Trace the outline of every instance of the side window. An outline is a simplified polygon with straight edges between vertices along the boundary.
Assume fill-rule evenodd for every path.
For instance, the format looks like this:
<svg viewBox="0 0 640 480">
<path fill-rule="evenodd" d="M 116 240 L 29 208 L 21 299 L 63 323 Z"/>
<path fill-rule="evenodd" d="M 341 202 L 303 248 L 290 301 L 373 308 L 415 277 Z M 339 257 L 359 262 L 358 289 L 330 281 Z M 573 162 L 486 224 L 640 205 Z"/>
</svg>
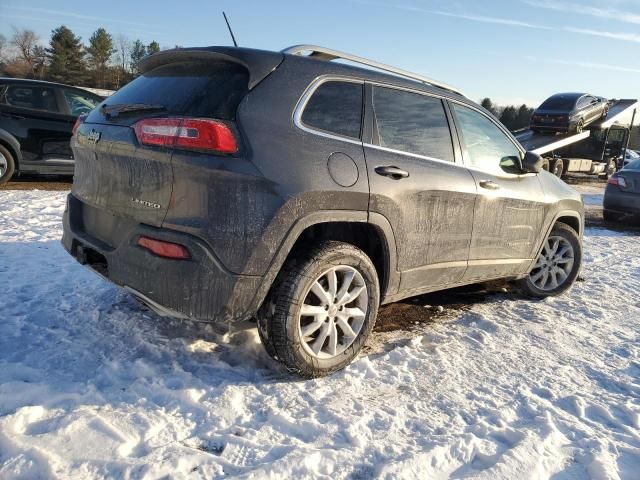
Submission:
<svg viewBox="0 0 640 480">
<path fill-rule="evenodd" d="M 46 87 L 34 86 L 9 85 L 3 99 L 6 104 L 14 107 L 46 111 L 56 113 L 60 112 L 55 95 L 55 91 L 51 88 Z"/>
<path fill-rule="evenodd" d="M 362 118 L 363 84 L 350 82 L 330 81 L 320 85 L 313 94 L 305 107 L 301 120 L 308 127 L 351 138 L 360 138 Z"/>
<path fill-rule="evenodd" d="M 465 148 L 464 160 L 467 166 L 496 174 L 507 173 L 520 173 L 521 152 L 510 138 L 497 126 L 485 116 L 474 110 L 456 103 L 452 103 L 462 135 Z"/>
<path fill-rule="evenodd" d="M 373 87 L 373 106 L 376 120 L 380 146 L 433 158 L 449 161 L 454 161 L 454 155 L 451 135 L 442 100 L 433 97 L 384 87 Z"/>
<path fill-rule="evenodd" d="M 63 91 L 65 100 L 72 115 L 77 116 L 88 113 L 96 107 L 99 102 L 93 97 L 74 91 L 65 89 Z"/>
</svg>

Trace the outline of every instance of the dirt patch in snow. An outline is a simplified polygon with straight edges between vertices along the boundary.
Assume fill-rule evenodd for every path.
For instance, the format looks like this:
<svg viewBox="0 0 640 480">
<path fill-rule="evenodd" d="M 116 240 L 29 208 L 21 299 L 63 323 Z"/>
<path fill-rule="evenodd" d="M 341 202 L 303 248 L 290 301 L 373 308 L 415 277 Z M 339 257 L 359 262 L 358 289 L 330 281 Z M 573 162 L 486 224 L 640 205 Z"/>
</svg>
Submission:
<svg viewBox="0 0 640 480">
<path fill-rule="evenodd" d="M 66 176 L 45 177 L 41 176 L 32 176 L 22 175 L 0 186 L 0 190 L 32 190 L 55 191 L 71 190 L 72 181 L 72 177 Z"/>
</svg>

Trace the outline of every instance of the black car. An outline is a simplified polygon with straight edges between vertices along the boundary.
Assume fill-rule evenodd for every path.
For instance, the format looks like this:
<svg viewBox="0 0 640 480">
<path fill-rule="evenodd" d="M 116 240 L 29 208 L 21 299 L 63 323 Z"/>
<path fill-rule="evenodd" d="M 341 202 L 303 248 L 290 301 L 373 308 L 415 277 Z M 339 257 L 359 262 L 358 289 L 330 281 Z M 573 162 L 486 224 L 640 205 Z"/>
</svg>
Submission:
<svg viewBox="0 0 640 480">
<path fill-rule="evenodd" d="M 278 52 L 226 47 L 191 48 L 163 51 L 144 60 L 141 75 L 91 112 L 71 139 L 77 166 L 64 217 L 63 245 L 70 254 L 116 284 L 122 286 L 160 314 L 227 324 L 257 318 L 259 334 L 268 354 L 304 377 L 322 375 L 346 366 L 359 353 L 374 325 L 379 305 L 423 293 L 493 279 L 514 279 L 527 294 L 542 297 L 564 293 L 573 283 L 580 268 L 584 217 L 581 196 L 558 178 L 541 170 L 542 158 L 526 152 L 497 119 L 451 86 L 392 67 L 321 47 L 301 46 Z M 345 59 L 369 68 L 360 68 L 331 60 Z"/>
<path fill-rule="evenodd" d="M 628 218 L 638 220 L 640 219 L 640 159 L 636 159 L 631 161 L 622 169 L 609 178 L 605 192 L 603 202 L 603 216 L 606 221 L 614 222 Z"/>
<path fill-rule="evenodd" d="M 550 97 L 541 104 L 533 113 L 530 124 L 531 130 L 535 132 L 569 132 L 578 133 L 582 132 L 583 128 L 595 121 L 606 116 L 608 112 L 608 99 L 583 93 L 560 93 Z"/>
<path fill-rule="evenodd" d="M 74 124 L 78 116 L 90 112 L 103 98 L 82 89 L 55 83 L 32 80 L 0 78 L 0 184 L 8 181 L 14 173 L 31 173 L 72 175 L 74 171 L 73 155 L 69 144 Z"/>
</svg>

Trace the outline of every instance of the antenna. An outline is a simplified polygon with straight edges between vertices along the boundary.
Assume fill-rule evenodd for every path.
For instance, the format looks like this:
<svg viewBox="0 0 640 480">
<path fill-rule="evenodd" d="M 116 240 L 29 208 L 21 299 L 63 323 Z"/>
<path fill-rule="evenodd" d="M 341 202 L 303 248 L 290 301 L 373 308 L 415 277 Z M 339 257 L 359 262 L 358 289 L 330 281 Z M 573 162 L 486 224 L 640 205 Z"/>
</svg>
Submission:
<svg viewBox="0 0 640 480">
<path fill-rule="evenodd" d="M 236 47 L 238 47 L 236 40 L 229 22 L 227 17 L 224 11 L 222 13 L 226 23 L 234 45 Z"/>
</svg>

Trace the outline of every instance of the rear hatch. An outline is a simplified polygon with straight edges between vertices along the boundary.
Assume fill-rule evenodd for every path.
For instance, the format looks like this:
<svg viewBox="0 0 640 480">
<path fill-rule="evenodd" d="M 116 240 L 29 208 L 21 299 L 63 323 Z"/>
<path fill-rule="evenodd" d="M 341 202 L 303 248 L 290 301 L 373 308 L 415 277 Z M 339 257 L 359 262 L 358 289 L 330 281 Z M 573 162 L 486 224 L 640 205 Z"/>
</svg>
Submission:
<svg viewBox="0 0 640 480">
<path fill-rule="evenodd" d="M 249 50 L 212 47 L 208 49 L 178 49 L 154 55 L 143 64 L 142 74 L 103 102 L 79 125 L 72 143 L 75 160 L 75 175 L 72 193 L 86 205 L 85 209 L 92 211 L 92 216 L 127 217 L 137 222 L 160 227 L 170 206 L 174 173 L 171 160 L 174 149 L 192 150 L 213 155 L 236 155 L 241 143 L 235 121 L 236 108 L 248 91 L 277 66 L 282 60 L 282 54 Z M 202 144 L 204 134 L 213 142 L 222 141 L 222 147 Z M 228 135 L 231 142 L 237 141 L 239 147 L 235 150 L 224 142 L 224 135 Z"/>
</svg>

